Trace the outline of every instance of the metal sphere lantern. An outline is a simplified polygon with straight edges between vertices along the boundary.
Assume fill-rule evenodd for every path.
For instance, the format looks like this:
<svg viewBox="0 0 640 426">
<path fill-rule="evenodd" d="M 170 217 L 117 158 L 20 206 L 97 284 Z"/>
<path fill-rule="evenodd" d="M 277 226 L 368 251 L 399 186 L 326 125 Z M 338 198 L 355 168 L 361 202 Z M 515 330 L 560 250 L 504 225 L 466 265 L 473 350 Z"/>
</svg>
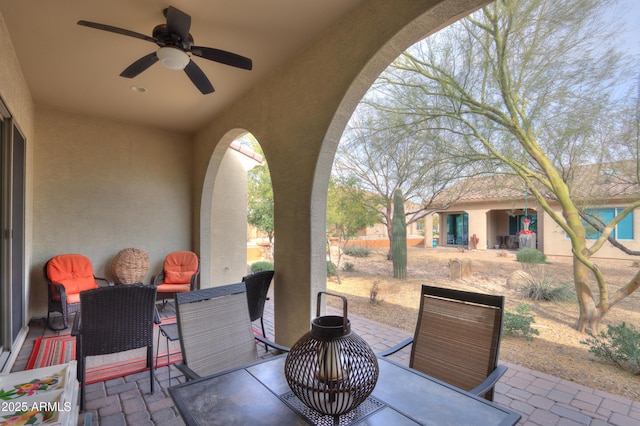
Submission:
<svg viewBox="0 0 640 426">
<path fill-rule="evenodd" d="M 311 329 L 294 344 L 286 358 L 284 370 L 287 381 L 293 393 L 307 406 L 325 415 L 339 416 L 352 410 L 365 401 L 372 392 L 378 379 L 379 369 L 376 357 L 369 345 L 360 337 L 351 331 L 351 325 L 347 315 L 347 298 L 331 293 L 319 292 L 317 303 L 317 317 L 311 321 Z M 321 297 L 323 293 L 329 296 L 336 296 L 343 300 L 343 316 L 320 316 Z"/>
</svg>

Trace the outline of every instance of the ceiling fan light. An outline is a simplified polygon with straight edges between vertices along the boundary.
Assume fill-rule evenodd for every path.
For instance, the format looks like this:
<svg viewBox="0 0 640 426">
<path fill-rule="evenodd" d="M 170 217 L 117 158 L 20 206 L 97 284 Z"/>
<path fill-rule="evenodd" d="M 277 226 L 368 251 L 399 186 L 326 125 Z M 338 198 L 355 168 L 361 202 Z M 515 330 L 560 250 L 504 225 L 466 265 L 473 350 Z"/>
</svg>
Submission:
<svg viewBox="0 0 640 426">
<path fill-rule="evenodd" d="M 176 48 L 170 47 L 161 47 L 156 53 L 157 56 L 162 65 L 169 69 L 178 70 L 183 70 L 189 63 L 190 59 L 186 52 Z"/>
</svg>

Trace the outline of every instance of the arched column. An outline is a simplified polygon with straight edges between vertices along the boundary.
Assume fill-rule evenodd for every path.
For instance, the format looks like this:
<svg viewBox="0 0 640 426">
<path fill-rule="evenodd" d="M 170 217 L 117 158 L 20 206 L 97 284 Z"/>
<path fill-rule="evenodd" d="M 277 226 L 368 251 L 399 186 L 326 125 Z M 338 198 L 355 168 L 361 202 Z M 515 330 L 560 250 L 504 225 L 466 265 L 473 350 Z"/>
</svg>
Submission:
<svg viewBox="0 0 640 426">
<path fill-rule="evenodd" d="M 246 175 L 242 176 L 238 173 L 243 168 L 230 158 L 228 148 L 232 142 L 247 131 L 240 129 L 234 129 L 223 136 L 210 158 L 202 188 L 200 215 L 199 219 L 200 235 L 205 237 L 200 240 L 199 249 L 201 267 L 200 282 L 201 288 L 205 288 L 237 282 L 246 274 L 246 215 Z M 236 245 L 240 244 L 242 252 L 228 246 L 232 243 Z M 244 209 L 244 213 L 232 210 L 240 210 Z M 244 255 L 244 261 L 240 259 Z"/>
<path fill-rule="evenodd" d="M 280 69 L 251 90 L 241 99 L 212 119 L 210 124 L 194 137 L 194 191 L 197 191 L 195 211 L 203 215 L 209 203 L 206 187 L 210 187 L 215 175 L 220 145 L 225 143 L 228 129 L 248 128 L 260 142 L 269 165 L 274 189 L 275 215 L 275 243 L 274 260 L 276 267 L 274 291 L 276 340 L 289 346 L 309 329 L 309 321 L 315 313 L 315 294 L 326 287 L 326 273 L 324 233 L 327 185 L 336 148 L 343 130 L 356 105 L 381 71 L 402 51 L 418 40 L 489 2 L 485 0 L 406 0 L 390 2 L 386 0 L 370 0 L 362 3 L 348 15 Z M 211 233 L 204 229 L 194 229 L 194 239 L 201 248 L 207 246 Z M 206 217 L 197 223 L 206 224 Z"/>
</svg>

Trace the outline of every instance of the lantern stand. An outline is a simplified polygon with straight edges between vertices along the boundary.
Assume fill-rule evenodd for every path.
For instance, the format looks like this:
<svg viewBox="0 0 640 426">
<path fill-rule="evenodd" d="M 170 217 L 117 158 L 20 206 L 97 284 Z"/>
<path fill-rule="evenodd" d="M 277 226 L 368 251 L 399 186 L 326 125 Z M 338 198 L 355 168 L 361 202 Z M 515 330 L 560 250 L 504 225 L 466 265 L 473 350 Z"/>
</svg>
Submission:
<svg viewBox="0 0 640 426">
<path fill-rule="evenodd" d="M 528 189 L 525 189 L 524 197 L 525 201 L 523 224 L 523 228 L 518 234 L 519 248 L 536 248 L 536 235 L 533 231 L 529 229 L 531 220 L 529 219 L 528 210 Z"/>
<path fill-rule="evenodd" d="M 338 424 L 338 417 L 354 409 L 366 400 L 373 391 L 377 381 L 379 370 L 377 359 L 373 351 L 361 337 L 351 331 L 351 325 L 347 315 L 347 297 L 325 292 L 319 292 L 317 300 L 317 317 L 311 321 L 311 330 L 301 337 L 293 346 L 287 356 L 284 369 L 286 379 L 294 395 L 308 407 L 322 414 L 333 416 L 334 424 Z M 343 316 L 320 316 L 321 294 L 342 298 L 343 304 Z"/>
</svg>

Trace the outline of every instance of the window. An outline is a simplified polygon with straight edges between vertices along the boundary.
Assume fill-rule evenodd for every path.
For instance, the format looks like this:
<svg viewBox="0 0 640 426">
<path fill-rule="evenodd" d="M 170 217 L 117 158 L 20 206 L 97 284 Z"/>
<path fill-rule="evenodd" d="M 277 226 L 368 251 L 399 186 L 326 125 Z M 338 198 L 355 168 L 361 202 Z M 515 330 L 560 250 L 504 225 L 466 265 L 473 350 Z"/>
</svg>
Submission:
<svg viewBox="0 0 640 426">
<path fill-rule="evenodd" d="M 624 219 L 620 221 L 611 234 L 614 239 L 621 240 L 633 240 L 633 213 L 629 213 Z M 610 221 L 624 209 L 622 208 L 605 208 L 601 209 L 588 209 L 584 212 L 596 218 L 606 224 Z M 601 234 L 593 227 L 583 221 L 585 227 L 587 232 L 586 239 L 597 239 Z"/>
</svg>

